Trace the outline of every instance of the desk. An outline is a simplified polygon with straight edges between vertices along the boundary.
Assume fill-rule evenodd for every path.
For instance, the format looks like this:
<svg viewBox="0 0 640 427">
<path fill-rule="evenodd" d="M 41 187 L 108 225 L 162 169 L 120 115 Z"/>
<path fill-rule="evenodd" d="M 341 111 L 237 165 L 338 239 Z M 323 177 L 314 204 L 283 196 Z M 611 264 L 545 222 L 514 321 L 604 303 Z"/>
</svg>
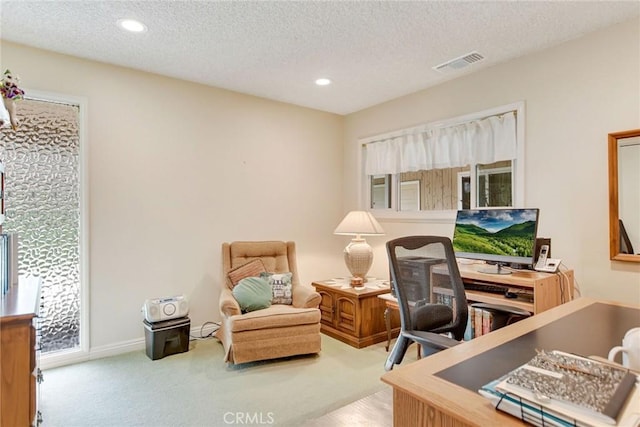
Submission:
<svg viewBox="0 0 640 427">
<path fill-rule="evenodd" d="M 480 272 L 487 265 L 478 263 L 468 264 L 459 262 L 458 266 L 463 282 L 485 285 L 499 285 L 504 287 L 528 292 L 532 296 L 531 301 L 520 298 L 514 299 L 505 299 L 504 295 L 468 290 L 466 292 L 467 299 L 471 302 L 476 302 L 496 304 L 506 304 L 526 310 L 535 315 L 572 299 L 574 292 L 574 277 L 573 270 L 567 270 L 557 274 L 545 273 L 534 271 L 515 271 L 511 274 L 505 275 L 489 274 Z M 432 275 L 431 283 L 437 287 L 439 266 L 434 266 L 431 271 Z"/>
<path fill-rule="evenodd" d="M 484 285 L 499 285 L 511 290 L 523 290 L 531 294 L 533 300 L 526 300 L 520 297 L 513 299 L 507 299 L 504 295 L 474 290 L 465 291 L 466 297 L 470 304 L 474 302 L 507 305 L 515 307 L 537 314 L 563 303 L 573 298 L 574 290 L 574 279 L 572 270 L 565 271 L 561 274 L 553 274 L 534 271 L 516 271 L 512 274 L 506 275 L 500 275 L 481 273 L 480 270 L 487 266 L 483 263 L 468 264 L 459 262 L 458 266 L 463 282 Z M 408 261 L 404 261 L 403 268 L 412 270 L 411 277 L 429 277 L 424 279 L 437 288 L 442 267 Z M 387 333 L 387 352 L 393 336 L 397 336 L 400 328 L 392 329 L 390 324 L 392 316 L 396 316 L 398 311 L 397 299 L 392 295 L 388 293 L 377 296 L 385 302 L 385 310 L 384 314 Z M 447 293 L 451 296 L 451 291 L 439 289 L 437 293 Z"/>
<path fill-rule="evenodd" d="M 535 355 L 535 349 L 567 351 L 582 355 L 606 357 L 610 348 L 619 344 L 627 330 L 640 325 L 640 306 L 631 306 L 585 298 L 579 298 L 488 334 L 396 369 L 383 375 L 382 381 L 393 386 L 393 407 L 394 425 L 403 427 L 444 425 L 451 426 L 523 426 L 521 421 L 494 409 L 486 399 L 476 392 L 479 387 L 525 363 Z"/>
</svg>

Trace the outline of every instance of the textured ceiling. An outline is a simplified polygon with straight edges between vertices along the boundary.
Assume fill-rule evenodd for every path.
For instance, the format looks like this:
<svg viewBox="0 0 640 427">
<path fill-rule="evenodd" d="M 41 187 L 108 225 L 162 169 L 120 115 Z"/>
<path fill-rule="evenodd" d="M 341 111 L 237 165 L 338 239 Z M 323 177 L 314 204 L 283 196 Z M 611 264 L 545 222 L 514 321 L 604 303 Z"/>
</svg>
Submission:
<svg viewBox="0 0 640 427">
<path fill-rule="evenodd" d="M 340 114 L 348 114 L 523 55 L 552 46 L 639 15 L 640 1 L 496 1 L 424 1 L 420 2 L 370 1 L 32 1 L 0 0 L 1 37 L 6 40 L 76 56 L 105 62 Z M 445 73 L 434 71 L 431 67 L 476 50 L 486 58 L 463 69 Z M 149 30 L 142 34 L 126 33 L 115 25 L 120 18 L 135 18 L 145 23 Z M 325 76 L 334 80 L 331 86 L 318 87 L 313 83 L 316 78 Z"/>
</svg>

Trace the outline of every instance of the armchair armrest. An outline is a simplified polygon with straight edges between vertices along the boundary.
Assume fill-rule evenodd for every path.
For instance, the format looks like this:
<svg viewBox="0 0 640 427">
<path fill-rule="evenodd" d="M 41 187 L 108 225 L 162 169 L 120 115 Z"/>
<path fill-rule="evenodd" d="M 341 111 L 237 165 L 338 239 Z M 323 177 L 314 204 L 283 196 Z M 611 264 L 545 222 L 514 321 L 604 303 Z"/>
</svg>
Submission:
<svg viewBox="0 0 640 427">
<path fill-rule="evenodd" d="M 223 285 L 223 289 L 221 290 L 219 302 L 219 307 L 220 311 L 224 316 L 228 317 L 241 314 L 241 310 L 239 305 L 229 288 Z"/>
<path fill-rule="evenodd" d="M 299 308 L 318 308 L 321 301 L 321 297 L 319 293 L 315 291 L 313 287 L 309 285 L 300 285 L 294 286 L 292 291 L 293 295 L 293 306 Z"/>
</svg>

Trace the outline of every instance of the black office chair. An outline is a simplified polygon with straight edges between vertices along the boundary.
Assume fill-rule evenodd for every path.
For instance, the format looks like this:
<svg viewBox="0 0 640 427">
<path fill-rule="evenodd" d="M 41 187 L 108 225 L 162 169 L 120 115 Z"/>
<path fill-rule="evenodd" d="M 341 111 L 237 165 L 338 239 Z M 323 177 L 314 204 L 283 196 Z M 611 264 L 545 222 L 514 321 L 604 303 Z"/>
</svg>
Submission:
<svg viewBox="0 0 640 427">
<path fill-rule="evenodd" d="M 385 370 L 389 371 L 397 364 L 401 363 L 409 345 L 414 342 L 420 345 L 424 356 L 459 344 L 463 340 L 468 318 L 468 304 L 451 241 L 448 237 L 436 236 L 410 236 L 392 240 L 386 243 L 393 288 L 398 301 L 401 324 L 400 333 L 385 363 Z M 508 306 L 489 304 L 476 305 L 495 314 L 496 328 L 530 315 L 528 311 Z"/>
</svg>

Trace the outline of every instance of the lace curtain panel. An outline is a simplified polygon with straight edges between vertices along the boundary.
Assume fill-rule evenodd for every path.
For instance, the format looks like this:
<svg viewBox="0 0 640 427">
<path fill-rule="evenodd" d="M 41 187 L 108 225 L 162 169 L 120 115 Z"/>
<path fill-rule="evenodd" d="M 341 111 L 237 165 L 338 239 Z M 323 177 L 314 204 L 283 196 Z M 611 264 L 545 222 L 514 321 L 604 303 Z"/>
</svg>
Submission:
<svg viewBox="0 0 640 427">
<path fill-rule="evenodd" d="M 433 128 L 426 126 L 411 129 L 385 139 L 365 144 L 365 174 L 372 175 L 395 174 L 414 171 L 460 167 L 472 164 L 488 164 L 504 160 L 512 160 L 516 158 L 516 116 L 514 112 L 492 116 L 487 118 L 449 127 Z"/>
</svg>

